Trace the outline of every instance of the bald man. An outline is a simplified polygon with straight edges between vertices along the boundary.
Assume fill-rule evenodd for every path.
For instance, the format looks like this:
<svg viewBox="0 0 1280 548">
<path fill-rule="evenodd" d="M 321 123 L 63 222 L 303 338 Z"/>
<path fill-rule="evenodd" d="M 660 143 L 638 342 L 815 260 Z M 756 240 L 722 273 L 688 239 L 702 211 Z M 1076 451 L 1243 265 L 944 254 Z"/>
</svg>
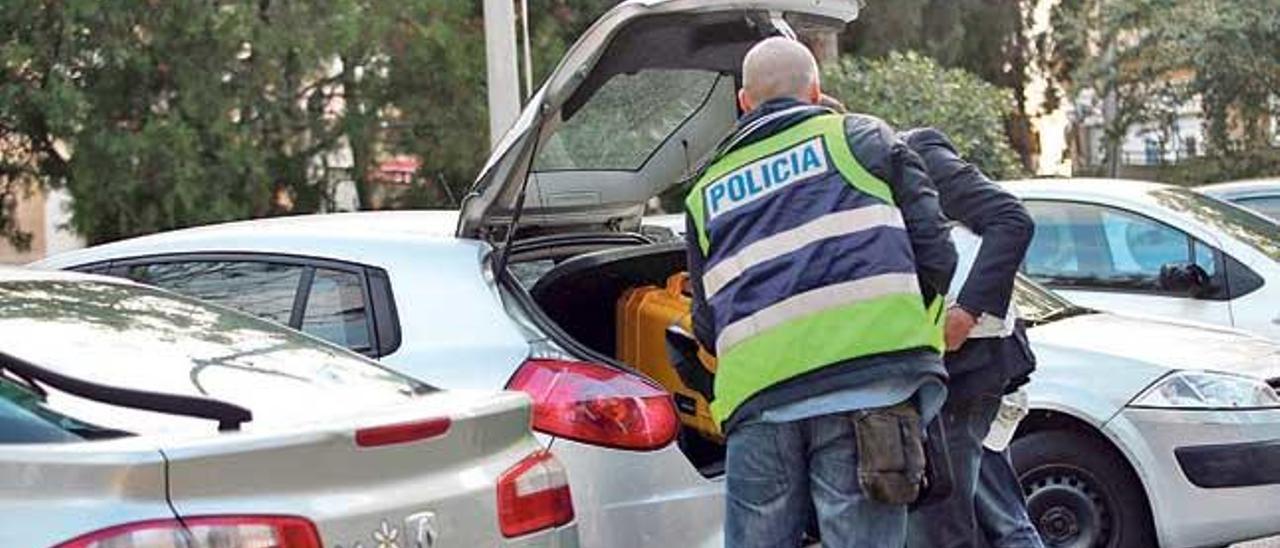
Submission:
<svg viewBox="0 0 1280 548">
<path fill-rule="evenodd" d="M 711 411 L 727 437 L 726 482 L 727 486 L 726 547 L 793 547 L 799 542 L 812 504 L 824 546 L 903 546 L 906 537 L 907 505 L 917 497 L 923 471 L 922 425 L 936 413 L 945 398 L 941 296 L 945 295 L 957 258 L 922 163 L 883 121 L 864 115 L 841 115 L 817 104 L 822 96 L 817 63 L 803 44 L 784 38 L 770 38 L 754 46 L 744 58 L 739 102 L 743 115 L 687 196 L 688 254 L 696 338 L 719 356 Z"/>
</svg>

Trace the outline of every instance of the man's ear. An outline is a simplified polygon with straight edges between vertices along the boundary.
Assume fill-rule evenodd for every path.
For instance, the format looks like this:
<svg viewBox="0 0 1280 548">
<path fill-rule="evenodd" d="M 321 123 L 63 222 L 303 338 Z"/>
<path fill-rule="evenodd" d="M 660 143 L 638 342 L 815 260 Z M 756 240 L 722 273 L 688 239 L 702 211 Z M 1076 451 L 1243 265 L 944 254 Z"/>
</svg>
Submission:
<svg viewBox="0 0 1280 548">
<path fill-rule="evenodd" d="M 745 88 L 738 91 L 738 105 L 743 113 L 747 113 L 755 110 L 754 100 L 752 101 Z"/>
<path fill-rule="evenodd" d="M 821 104 L 823 94 L 819 82 L 815 79 L 808 87 L 806 99 L 808 103 L 816 105 Z"/>
</svg>

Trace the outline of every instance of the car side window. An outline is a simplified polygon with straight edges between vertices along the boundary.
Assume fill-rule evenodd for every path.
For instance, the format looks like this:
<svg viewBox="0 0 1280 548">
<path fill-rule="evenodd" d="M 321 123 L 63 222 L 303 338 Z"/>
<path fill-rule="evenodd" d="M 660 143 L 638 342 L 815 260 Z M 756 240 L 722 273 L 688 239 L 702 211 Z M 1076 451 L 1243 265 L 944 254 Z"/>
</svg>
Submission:
<svg viewBox="0 0 1280 548">
<path fill-rule="evenodd" d="M 307 333 L 354 350 L 366 351 L 372 348 L 369 324 L 369 308 L 365 296 L 363 278 L 353 273 L 317 268 L 311 284 L 300 329 Z"/>
<path fill-rule="evenodd" d="M 258 261 L 187 261 L 183 262 L 167 262 L 133 265 L 126 268 L 124 274 L 129 279 L 243 311 L 289 326 L 300 281 L 305 270 L 305 266 Z"/>
<path fill-rule="evenodd" d="M 1219 269 L 1218 255 L 1214 249 L 1179 230 L 1141 215 L 1109 207 L 1063 202 L 1031 201 L 1026 205 L 1036 222 L 1036 233 L 1024 264 L 1024 270 L 1029 276 L 1059 285 L 1160 291 L 1159 278 L 1162 266 L 1170 263 L 1193 262 L 1200 266 L 1212 277 L 1216 277 Z"/>
<path fill-rule="evenodd" d="M 293 257 L 255 256 L 164 257 L 118 261 L 113 273 L 133 280 L 232 308 L 292 327 L 327 341 L 378 358 L 392 353 L 401 345 L 398 321 L 390 286 L 385 271 L 363 266 Z"/>
<path fill-rule="evenodd" d="M 1236 200 L 1237 204 L 1254 210 L 1273 219 L 1280 220 L 1280 197 L 1256 197 L 1252 198 L 1243 198 Z"/>
<path fill-rule="evenodd" d="M 1105 232 L 1105 238 L 1111 260 L 1110 276 L 1157 281 L 1162 265 L 1178 262 L 1191 262 L 1192 239 L 1179 230 L 1143 217 L 1119 210 L 1099 208 L 1099 217 Z"/>
</svg>

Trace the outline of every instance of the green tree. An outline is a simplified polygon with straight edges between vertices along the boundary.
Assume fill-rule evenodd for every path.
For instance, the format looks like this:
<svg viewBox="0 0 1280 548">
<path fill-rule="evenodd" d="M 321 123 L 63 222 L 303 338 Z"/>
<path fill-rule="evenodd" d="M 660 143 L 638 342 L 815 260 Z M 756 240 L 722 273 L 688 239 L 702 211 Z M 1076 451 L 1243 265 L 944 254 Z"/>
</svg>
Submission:
<svg viewBox="0 0 1280 548">
<path fill-rule="evenodd" d="M 0 7 L 0 25 L 4 25 L 0 87 L 0 139 L 20 147 L 10 158 L 30 166 L 47 184 L 67 186 L 73 198 L 72 226 L 92 243 L 190 225 L 288 212 L 288 195 L 306 211 L 318 208 L 321 194 L 306 173 L 312 158 L 335 147 L 339 133 L 311 99 L 323 82 L 317 69 L 330 61 L 331 53 L 323 48 L 323 35 L 315 32 L 282 32 L 278 29 L 328 28 L 334 14 L 315 6 L 289 3 L 98 2 L 15 0 Z"/>
<path fill-rule="evenodd" d="M 823 78 L 825 92 L 843 101 L 849 111 L 875 115 L 899 130 L 924 126 L 936 127 L 949 135 L 962 155 L 992 177 L 1007 178 L 1022 174 L 1022 167 L 1003 130 L 1005 117 L 1010 116 L 1013 108 L 1009 93 L 961 69 L 943 67 L 930 58 L 918 53 L 892 53 L 881 59 L 860 59 L 848 56 L 825 68 Z"/>
<path fill-rule="evenodd" d="M 1272 0 L 1242 0 L 1225 3 L 1211 0 L 1064 0 L 1052 10 L 1052 31 L 1038 37 L 1039 63 L 1051 77 L 1058 95 L 1079 100 L 1084 107 L 1100 110 L 1106 120 L 1104 136 L 1112 163 L 1126 131 L 1137 123 L 1169 128 L 1188 105 L 1198 105 L 1206 124 L 1206 148 L 1223 169 L 1223 176 L 1259 175 L 1278 168 L 1266 151 L 1273 141 L 1272 121 L 1280 112 L 1276 99 L 1280 85 L 1280 5 Z"/>
<path fill-rule="evenodd" d="M 384 155 L 406 153 L 423 158 L 420 205 L 451 205 L 470 182 L 487 152 L 483 35 L 480 5 L 476 2 L 340 0 L 323 4 L 273 1 L 168 2 L 133 0 L 115 2 L 15 0 L 0 5 L 0 160 L 0 233 L 20 242 L 24 236 L 12 222 L 11 202 L 29 180 L 68 188 L 73 198 L 72 226 L 93 243 L 181 227 L 227 220 L 327 209 L 339 179 L 354 180 L 361 208 L 373 204 L 369 178 Z"/>
<path fill-rule="evenodd" d="M 896 0 L 892 2 L 867 3 L 859 17 L 841 36 L 842 52 L 861 58 L 885 58 L 892 52 L 916 51 L 933 59 L 943 67 L 963 69 L 996 86 L 1008 90 L 1011 98 L 1009 112 L 1003 119 L 1004 128 L 1024 165 L 1031 166 L 1033 153 L 1038 149 L 1029 119 L 1034 113 L 1027 112 L 1025 91 L 1028 83 L 1028 69 L 1034 60 L 1027 32 L 1029 13 L 1036 0 L 1011 0 L 995 2 L 988 0 Z"/>
</svg>

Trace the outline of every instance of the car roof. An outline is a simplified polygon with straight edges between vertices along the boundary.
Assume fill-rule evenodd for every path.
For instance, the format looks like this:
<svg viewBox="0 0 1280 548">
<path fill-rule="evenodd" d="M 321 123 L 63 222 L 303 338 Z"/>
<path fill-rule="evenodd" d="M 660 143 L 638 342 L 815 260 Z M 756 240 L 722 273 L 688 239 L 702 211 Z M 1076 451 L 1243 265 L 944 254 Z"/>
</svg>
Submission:
<svg viewBox="0 0 1280 548">
<path fill-rule="evenodd" d="M 215 224 L 148 235 L 63 253 L 36 262 L 31 265 L 42 268 L 66 268 L 119 258 L 169 253 L 226 251 L 230 252 L 291 253 L 340 259 L 346 259 L 363 251 L 375 252 L 369 245 L 377 243 L 396 244 L 403 243 L 458 242 L 454 235 L 458 214 L 456 210 L 403 210 L 297 215 Z"/>
<path fill-rule="evenodd" d="M 133 285 L 133 282 L 121 279 L 67 271 L 56 271 L 42 270 L 18 266 L 0 265 L 0 283 L 11 282 L 28 282 L 35 281 L 39 282 L 48 281 L 56 282 L 63 281 L 95 281 L 129 285 Z"/>
<path fill-rule="evenodd" d="M 1215 196 L 1228 196 L 1241 195 L 1264 191 L 1270 191 L 1275 192 L 1280 191 L 1280 178 L 1272 178 L 1268 179 L 1261 179 L 1245 180 L 1211 184 L 1197 187 L 1198 191 Z"/>
<path fill-rule="evenodd" d="M 1171 188 L 1172 185 L 1154 182 L 1123 179 L 1091 178 L 1046 178 L 1042 179 L 1027 179 L 1006 181 L 1002 182 L 1010 191 L 1020 195 L 1042 195 L 1062 193 L 1120 198 L 1143 201 L 1150 201 L 1150 192 L 1164 188 Z"/>
</svg>

